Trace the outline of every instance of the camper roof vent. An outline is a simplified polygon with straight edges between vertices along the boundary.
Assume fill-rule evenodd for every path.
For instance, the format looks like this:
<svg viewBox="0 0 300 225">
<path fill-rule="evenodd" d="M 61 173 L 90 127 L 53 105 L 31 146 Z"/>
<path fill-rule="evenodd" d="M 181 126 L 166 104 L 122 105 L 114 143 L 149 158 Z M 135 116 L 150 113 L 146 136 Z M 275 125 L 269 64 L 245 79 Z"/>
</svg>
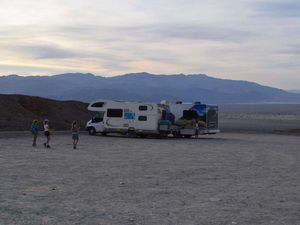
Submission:
<svg viewBox="0 0 300 225">
<path fill-rule="evenodd" d="M 160 103 L 164 105 L 170 105 L 170 101 L 166 100 L 162 100 Z"/>
<path fill-rule="evenodd" d="M 176 101 L 176 104 L 182 104 L 182 101 Z"/>
</svg>

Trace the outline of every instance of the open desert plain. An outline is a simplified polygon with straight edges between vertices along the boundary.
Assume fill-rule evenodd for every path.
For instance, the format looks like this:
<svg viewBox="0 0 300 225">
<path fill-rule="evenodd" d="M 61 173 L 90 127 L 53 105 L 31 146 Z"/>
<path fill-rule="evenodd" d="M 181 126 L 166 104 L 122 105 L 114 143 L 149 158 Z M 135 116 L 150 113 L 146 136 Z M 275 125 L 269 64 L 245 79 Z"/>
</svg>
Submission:
<svg viewBox="0 0 300 225">
<path fill-rule="evenodd" d="M 62 224 L 95 225 L 101 224 L 128 225 L 148 225 L 152 224 L 169 225 L 231 225 L 235 224 L 246 225 L 300 225 L 300 137 L 294 128 L 300 124 L 297 116 L 293 120 L 292 133 L 287 130 L 280 132 L 262 131 L 259 127 L 256 132 L 251 125 L 247 132 L 244 126 L 241 132 L 228 125 L 231 119 L 235 119 L 241 112 L 234 116 L 227 114 L 221 115 L 220 124 L 223 124 L 225 131 L 219 134 L 188 139 L 167 138 L 163 139 L 141 138 L 132 138 L 116 136 L 90 136 L 81 132 L 78 149 L 73 150 L 70 132 L 54 132 L 50 149 L 45 149 L 42 144 L 45 138 L 40 134 L 37 147 L 31 147 L 31 135 L 27 132 L 0 132 L 0 225 L 12 224 L 33 225 L 37 224 L 54 225 Z M 262 125 L 266 122 L 268 130 L 272 123 L 255 114 L 253 123 Z M 276 130 L 283 127 L 279 124 L 287 117 L 290 122 L 290 117 L 283 116 L 279 121 L 272 117 Z M 243 126 L 249 122 L 249 114 L 246 121 Z"/>
<path fill-rule="evenodd" d="M 0 225 L 300 225 L 300 0 L 86 0 L 0 0 Z"/>
</svg>

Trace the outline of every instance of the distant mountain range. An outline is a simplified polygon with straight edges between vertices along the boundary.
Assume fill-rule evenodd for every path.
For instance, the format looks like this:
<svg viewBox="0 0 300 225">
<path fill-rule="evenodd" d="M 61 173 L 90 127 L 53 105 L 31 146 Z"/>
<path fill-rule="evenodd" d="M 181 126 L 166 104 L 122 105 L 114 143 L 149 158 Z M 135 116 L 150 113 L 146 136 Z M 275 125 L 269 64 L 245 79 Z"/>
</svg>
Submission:
<svg viewBox="0 0 300 225">
<path fill-rule="evenodd" d="M 88 102 L 97 99 L 132 100 L 139 101 L 158 101 L 165 99 L 176 101 L 202 101 L 208 103 L 249 103 L 272 102 L 300 102 L 300 94 L 296 93 L 292 93 L 279 89 L 260 85 L 254 82 L 220 79 L 211 77 L 203 74 L 193 75 L 155 75 L 147 73 L 135 73 L 112 77 L 108 77 L 96 76 L 92 74 L 70 73 L 51 76 L 20 76 L 16 75 L 0 76 L 0 94 L 22 94 L 50 98 L 60 100 L 78 100 Z"/>
</svg>

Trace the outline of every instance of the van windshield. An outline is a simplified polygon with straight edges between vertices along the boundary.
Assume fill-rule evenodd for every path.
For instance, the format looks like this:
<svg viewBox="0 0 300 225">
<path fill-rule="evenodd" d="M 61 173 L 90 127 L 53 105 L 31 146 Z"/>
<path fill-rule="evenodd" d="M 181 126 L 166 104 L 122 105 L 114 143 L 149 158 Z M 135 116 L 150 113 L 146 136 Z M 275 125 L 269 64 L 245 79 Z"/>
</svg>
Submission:
<svg viewBox="0 0 300 225">
<path fill-rule="evenodd" d="M 99 112 L 99 113 L 96 114 L 92 117 L 92 121 L 93 123 L 102 122 L 103 120 L 104 113 Z"/>
</svg>

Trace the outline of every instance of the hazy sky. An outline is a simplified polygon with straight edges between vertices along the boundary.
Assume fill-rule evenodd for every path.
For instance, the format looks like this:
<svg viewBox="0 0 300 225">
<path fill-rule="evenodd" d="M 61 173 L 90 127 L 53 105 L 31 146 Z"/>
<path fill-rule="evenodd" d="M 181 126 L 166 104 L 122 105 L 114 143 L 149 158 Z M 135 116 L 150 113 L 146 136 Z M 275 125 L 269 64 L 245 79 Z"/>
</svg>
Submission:
<svg viewBox="0 0 300 225">
<path fill-rule="evenodd" d="M 287 89 L 300 89 L 300 0 L 294 0 L 146 0 L 39 0 L 0 0 L 0 75 L 14 74 L 25 75 L 47 75 L 68 72 L 91 72 L 99 75 L 110 76 L 133 72 L 146 71 L 152 73 L 166 74 L 185 73 L 205 73 L 216 77 L 255 81 L 259 83 Z"/>
</svg>

